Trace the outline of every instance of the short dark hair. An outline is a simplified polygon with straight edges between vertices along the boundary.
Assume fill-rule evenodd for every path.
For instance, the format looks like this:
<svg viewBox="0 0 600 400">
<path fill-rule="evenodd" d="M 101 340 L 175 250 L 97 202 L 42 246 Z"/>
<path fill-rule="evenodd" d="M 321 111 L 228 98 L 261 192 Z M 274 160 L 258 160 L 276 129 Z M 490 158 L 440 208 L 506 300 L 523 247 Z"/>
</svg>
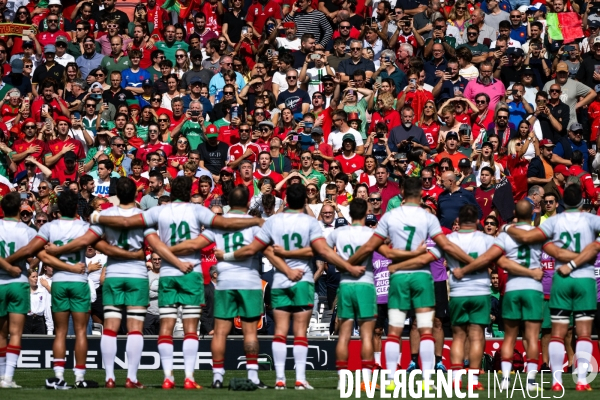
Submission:
<svg viewBox="0 0 600 400">
<path fill-rule="evenodd" d="M 150 171 L 149 172 L 149 178 L 153 178 L 152 177 L 156 178 L 161 182 L 165 181 L 161 172 L 155 169 Z"/>
<path fill-rule="evenodd" d="M 341 172 L 336 175 L 335 176 L 334 178 L 336 181 L 339 180 L 343 181 L 346 184 L 348 184 L 349 178 L 348 180 L 348 175 L 342 172 Z"/>
<path fill-rule="evenodd" d="M 459 224 L 467 223 L 471 223 L 471 224 L 475 223 L 479 220 L 478 215 L 478 211 L 476 206 L 471 204 L 467 204 L 460 209 L 458 219 L 459 217 Z"/>
<path fill-rule="evenodd" d="M 228 197 L 228 203 L 230 207 L 234 207 L 245 208 L 248 206 L 249 195 L 249 191 L 245 185 L 240 184 L 231 190 Z"/>
<path fill-rule="evenodd" d="M 304 185 L 300 184 L 293 184 L 288 187 L 286 193 L 287 197 L 286 197 L 288 204 L 289 208 L 294 210 L 298 210 L 303 208 L 306 202 L 306 189 Z"/>
<path fill-rule="evenodd" d="M 77 212 L 78 198 L 78 194 L 70 190 L 63 190 L 58 198 L 57 203 L 61 216 L 69 218 L 74 218 Z"/>
<path fill-rule="evenodd" d="M 137 193 L 137 188 L 134 182 L 130 179 L 126 177 L 122 177 L 118 179 L 116 189 L 116 194 L 121 204 L 129 204 L 134 203 Z"/>
<path fill-rule="evenodd" d="M 171 187 L 171 198 L 174 200 L 179 200 L 185 202 L 189 202 L 191 198 L 192 178 L 185 176 L 177 176 L 173 181 Z M 161 178 L 162 180 L 162 173 Z"/>
<path fill-rule="evenodd" d="M 410 198 L 421 197 L 422 189 L 422 183 L 420 179 L 415 177 L 409 177 L 405 179 L 403 184 L 404 198 Z"/>
<path fill-rule="evenodd" d="M 9 217 L 9 218 L 17 216 L 19 212 L 21 204 L 20 193 L 16 192 L 11 192 L 5 195 L 2 199 L 0 203 L 0 207 L 1 207 L 5 217 Z"/>
<path fill-rule="evenodd" d="M 108 159 L 106 159 L 98 162 L 98 165 L 104 165 L 105 168 L 112 171 L 113 169 L 114 171 L 114 165 L 112 161 Z"/>
<path fill-rule="evenodd" d="M 86 185 L 90 182 L 94 180 L 90 175 L 82 175 L 79 179 L 79 183 L 80 187 L 82 187 Z"/>
<path fill-rule="evenodd" d="M 361 198 L 354 198 L 350 204 L 349 211 L 350 217 L 354 220 L 359 220 L 365 217 L 367 210 L 368 206 L 367 201 Z"/>
</svg>

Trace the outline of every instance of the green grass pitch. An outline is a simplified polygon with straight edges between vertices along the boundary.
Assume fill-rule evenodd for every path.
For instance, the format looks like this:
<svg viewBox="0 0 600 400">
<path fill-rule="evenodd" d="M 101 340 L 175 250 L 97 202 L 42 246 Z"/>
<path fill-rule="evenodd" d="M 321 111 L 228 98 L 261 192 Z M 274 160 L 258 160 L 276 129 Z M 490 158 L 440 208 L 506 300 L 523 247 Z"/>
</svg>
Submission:
<svg viewBox="0 0 600 400">
<path fill-rule="evenodd" d="M 73 389 L 66 391 L 48 390 L 44 388 L 44 379 L 54 376 L 52 370 L 17 369 L 15 380 L 23 389 L 0 389 L 0 399 L 6 400 L 21 399 L 49 400 L 58 399 L 62 400 L 75 399 L 132 399 L 137 398 L 141 400 L 194 399 L 200 398 L 265 400 L 272 399 L 303 399 L 340 399 L 340 394 L 337 388 L 337 373 L 333 371 L 307 371 L 307 379 L 315 389 L 314 391 L 297 391 L 292 388 L 284 391 L 266 390 L 259 390 L 252 392 L 237 392 L 229 391 L 225 388 L 220 390 L 211 389 L 212 373 L 204 370 L 196 372 L 196 381 L 205 387 L 199 391 L 186 391 L 180 388 L 184 381 L 183 371 L 175 371 L 175 378 L 179 388 L 169 391 L 163 391 L 161 387 L 163 376 L 162 371 L 139 371 L 137 378 L 149 388 L 144 390 L 124 389 L 123 386 L 126 379 L 126 370 L 115 370 L 117 389 Z M 600 378 L 590 384 L 594 390 L 590 392 L 576 392 L 570 374 L 563 374 L 566 390 L 562 399 L 568 400 L 573 399 L 590 400 L 600 398 Z M 480 375 L 480 381 L 486 386 L 486 391 L 478 393 L 480 399 L 496 398 L 501 399 L 513 398 L 518 399 L 524 398 L 520 392 L 515 392 L 513 396 L 497 393 L 495 398 L 492 393 L 488 397 L 487 386 L 487 374 Z M 104 370 L 88 370 L 85 378 L 98 381 L 102 386 L 104 381 Z M 270 386 L 274 385 L 275 375 L 273 371 L 258 371 L 262 381 Z M 233 377 L 246 377 L 246 371 L 227 371 L 225 377 L 225 386 L 228 386 L 229 379 Z M 559 398 L 563 394 L 551 392 L 548 385 L 543 393 L 543 398 Z M 294 371 L 286 371 L 289 386 L 294 384 Z M 67 383 L 73 384 L 73 372 L 65 371 Z M 367 399 L 366 394 L 362 393 L 360 399 Z M 380 398 L 380 394 L 376 391 L 375 398 Z M 354 392 L 349 399 L 355 399 Z"/>
</svg>

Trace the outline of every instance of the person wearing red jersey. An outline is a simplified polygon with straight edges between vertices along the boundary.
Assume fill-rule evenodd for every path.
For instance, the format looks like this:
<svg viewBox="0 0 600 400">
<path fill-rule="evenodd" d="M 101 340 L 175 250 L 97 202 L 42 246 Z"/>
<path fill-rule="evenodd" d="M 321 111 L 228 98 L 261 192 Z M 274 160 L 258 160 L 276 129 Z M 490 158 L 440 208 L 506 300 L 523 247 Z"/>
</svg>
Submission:
<svg viewBox="0 0 600 400">
<path fill-rule="evenodd" d="M 261 133 L 260 137 L 258 139 L 255 143 L 261 148 L 261 151 L 269 151 L 270 143 L 271 138 L 273 137 L 273 133 L 275 126 L 271 121 L 261 121 L 258 126 Z M 284 140 L 286 136 L 279 138 Z"/>
<path fill-rule="evenodd" d="M 476 200 L 480 207 L 482 211 L 482 223 L 489 214 L 493 211 L 493 198 L 495 191 L 495 186 L 492 181 L 494 176 L 494 170 L 488 166 L 481 168 L 480 177 L 481 185 L 475 189 L 474 194 Z"/>
<path fill-rule="evenodd" d="M 441 128 L 437 118 L 436 106 L 434 101 L 430 100 L 425 103 L 422 115 L 420 121 L 416 125 L 422 129 L 425 134 L 427 140 L 430 148 L 432 150 L 436 149 L 437 146 L 440 129 Z"/>
<path fill-rule="evenodd" d="M 52 80 L 44 80 L 40 86 L 41 96 L 36 99 L 32 104 L 31 109 L 33 113 L 32 115 L 35 122 L 44 122 L 46 118 L 51 118 L 56 121 L 61 116 L 70 118 L 70 112 L 68 109 L 68 105 L 65 100 L 60 97 L 57 93 L 56 83 Z M 42 65 L 38 68 L 44 68 Z"/>
<path fill-rule="evenodd" d="M 424 89 L 423 86 L 419 85 L 420 77 L 420 71 L 413 68 L 411 68 L 408 73 L 408 84 L 398 95 L 397 100 L 397 109 L 401 109 L 406 105 L 411 106 L 415 113 L 414 118 L 415 120 L 419 120 L 422 111 L 425 104 L 428 100 L 434 100 L 431 92 Z"/>
<path fill-rule="evenodd" d="M 426 167 L 421 171 L 422 189 L 422 199 L 429 198 L 434 200 L 437 202 L 439 195 L 443 192 L 443 188 L 442 188 L 436 184 L 436 180 L 434 172 L 431 167 Z"/>
<path fill-rule="evenodd" d="M 167 154 L 172 154 L 172 149 L 171 145 L 159 141 L 159 130 L 158 125 L 154 124 L 150 124 L 148 127 L 148 142 L 140 147 L 136 154 L 136 158 L 140 159 L 145 162 L 148 154 L 154 152 L 158 150 L 163 150 Z"/>
<path fill-rule="evenodd" d="M 239 128 L 240 141 L 229 148 L 227 156 L 228 162 L 227 166 L 233 169 L 236 169 L 242 160 L 248 160 L 256 165 L 258 157 L 262 150 L 258 145 L 250 141 L 250 136 L 252 131 L 250 125 L 246 123 L 242 123 Z"/>
<path fill-rule="evenodd" d="M 160 1 L 161 4 L 157 4 L 157 0 L 147 0 L 147 22 L 153 23 L 155 30 L 162 31 L 166 24 L 169 20 L 168 12 L 161 7 L 161 6 L 164 1 Z"/>
<path fill-rule="evenodd" d="M 583 198 L 590 199 L 593 203 L 597 203 L 597 196 L 596 191 L 591 174 L 583 169 L 584 158 L 582 152 L 578 150 L 574 150 L 571 159 L 572 166 L 568 169 L 571 175 L 576 177 L 580 179 Z"/>
<path fill-rule="evenodd" d="M 266 177 L 270 177 L 276 185 L 283 180 L 283 177 L 278 173 L 270 169 L 271 161 L 271 156 L 269 152 L 264 151 L 258 154 L 258 162 L 257 167 L 253 175 L 256 180 Z"/>
<path fill-rule="evenodd" d="M 136 197 L 136 202 L 140 202 L 142 198 L 145 193 L 145 191 L 149 186 L 149 182 L 148 178 L 142 177 L 141 175 L 143 168 L 143 161 L 139 159 L 134 159 L 131 163 L 132 175 L 127 176 L 135 183 L 137 192 Z"/>
<path fill-rule="evenodd" d="M 357 172 L 361 170 L 364 164 L 364 160 L 363 156 L 359 155 L 355 152 L 356 148 L 356 143 L 354 135 L 350 133 L 348 133 L 343 136 L 342 149 L 342 153 L 336 156 L 335 159 L 337 161 L 341 164 L 342 171 L 347 174 L 351 174 Z"/>
<path fill-rule="evenodd" d="M 275 1 L 263 0 L 259 0 L 252 4 L 248 9 L 246 20 L 252 29 L 255 36 L 260 38 L 267 19 L 271 17 L 275 18 L 277 25 L 280 25 L 282 19 L 281 8 Z"/>
<path fill-rule="evenodd" d="M 56 123 L 57 138 L 48 142 L 49 153 L 44 156 L 44 163 L 49 169 L 63 171 L 67 169 L 65 162 L 64 157 L 68 152 L 74 152 L 77 160 L 85 160 L 85 154 L 83 146 L 79 140 L 74 139 L 69 136 L 69 132 L 71 125 L 71 119 L 61 116 L 55 119 Z"/>
<path fill-rule="evenodd" d="M 405 16 L 399 21 L 400 29 L 396 29 L 389 42 L 389 47 L 393 49 L 394 47 L 399 57 L 400 49 L 400 44 L 405 43 L 410 44 L 413 48 L 413 55 L 417 52 L 418 48 L 424 46 L 424 41 L 413 24 L 413 20 L 410 16 Z"/>
<path fill-rule="evenodd" d="M 254 194 L 254 183 L 253 168 L 252 163 L 248 160 L 242 160 L 238 168 L 238 172 L 237 177 L 235 181 L 235 186 L 242 184 L 249 190 L 250 199 Z"/>
<path fill-rule="evenodd" d="M 455 119 L 463 124 L 471 125 L 471 115 L 473 110 L 468 108 L 467 105 L 470 101 L 466 99 L 461 98 L 457 99 L 453 102 L 455 109 L 456 115 Z"/>
<path fill-rule="evenodd" d="M 14 88 L 8 91 L 5 96 L 1 103 L 0 113 L 2 117 L 3 121 L 7 122 L 12 120 L 19 114 L 21 99 L 21 95 L 19 89 Z"/>
<path fill-rule="evenodd" d="M 394 127 L 401 125 L 400 115 L 394 107 L 395 100 L 391 93 L 386 93 L 379 94 L 376 101 L 376 105 L 379 110 L 372 115 L 371 123 L 369 127 L 369 132 L 375 132 L 377 123 L 382 122 L 386 125 L 389 133 Z"/>
<path fill-rule="evenodd" d="M 71 40 L 71 36 L 65 31 L 60 29 L 59 23 L 60 19 L 59 15 L 50 13 L 47 17 L 45 21 L 48 25 L 48 30 L 46 31 L 39 32 L 36 37 L 41 46 L 44 47 L 47 45 L 55 45 L 57 36 L 64 36 Z"/>
<path fill-rule="evenodd" d="M 225 11 L 224 7 L 222 2 L 218 0 L 204 0 L 200 7 L 201 12 L 203 12 L 206 17 L 206 26 L 210 29 L 220 34 L 222 29 L 222 17 Z"/>
<path fill-rule="evenodd" d="M 451 131 L 446 134 L 445 143 L 445 151 L 437 154 L 434 159 L 436 163 L 440 162 L 442 158 L 451 158 L 453 166 L 457 166 L 460 160 L 467 157 L 463 154 L 458 152 L 459 139 L 457 132 Z"/>
<path fill-rule="evenodd" d="M 24 159 L 30 156 L 34 157 L 38 162 L 42 162 L 46 154 L 50 153 L 47 143 L 36 138 L 37 130 L 35 121 L 31 118 L 27 118 L 21 126 L 21 131 L 24 135 L 24 139 L 19 139 L 14 142 L 12 148 L 14 152 L 12 156 L 12 160 L 17 166 L 17 170 L 15 171 L 15 175 L 26 170 Z"/>
<path fill-rule="evenodd" d="M 489 106 L 490 98 L 488 94 L 484 93 L 480 93 L 476 95 L 474 100 L 477 111 L 472 114 L 471 115 L 472 133 L 473 139 L 477 142 L 482 142 L 488 127 L 494 120 L 494 112 L 489 110 Z"/>
<path fill-rule="evenodd" d="M 62 186 L 66 181 L 74 182 L 78 182 L 79 178 L 79 174 L 77 160 L 77 156 L 73 151 L 69 151 L 64 154 L 63 158 L 65 166 L 65 169 L 61 169 L 53 168 L 51 179 L 57 179 Z"/>
<path fill-rule="evenodd" d="M 133 34 L 133 41 L 128 44 L 127 49 L 128 51 L 136 49 L 140 51 L 142 55 L 139 65 L 144 70 L 149 68 L 152 66 L 153 62 L 151 55 L 153 51 L 157 50 L 156 46 L 153 45 L 149 47 L 149 43 L 145 38 L 144 30 L 140 25 L 134 27 Z"/>
</svg>

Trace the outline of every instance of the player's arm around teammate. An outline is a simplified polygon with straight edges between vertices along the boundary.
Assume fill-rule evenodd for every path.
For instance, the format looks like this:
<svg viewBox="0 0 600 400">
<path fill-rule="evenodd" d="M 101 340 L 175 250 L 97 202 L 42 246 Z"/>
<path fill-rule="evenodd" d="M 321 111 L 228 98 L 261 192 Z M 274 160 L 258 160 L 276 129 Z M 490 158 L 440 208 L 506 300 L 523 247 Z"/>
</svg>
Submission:
<svg viewBox="0 0 600 400">
<path fill-rule="evenodd" d="M 574 264 L 575 268 L 580 265 L 594 261 L 600 251 L 600 241 L 596 240 L 584 248 L 582 252 L 578 254 L 572 253 L 574 257 L 570 257 L 570 262 Z M 563 265 L 556 269 L 563 275 L 567 275 L 571 272 L 573 268 L 568 265 Z"/>
<path fill-rule="evenodd" d="M 110 245 L 105 241 L 100 238 L 97 234 L 90 230 L 88 230 L 84 235 L 62 246 L 57 246 L 51 243 L 47 245 L 45 249 L 48 254 L 56 256 L 73 252 L 89 246 L 93 246 L 97 250 L 110 257 L 135 260 L 144 260 L 144 253 L 142 250 L 134 251 L 125 250 L 119 247 Z"/>
<path fill-rule="evenodd" d="M 2 258 L 0 258 L 0 269 L 6 270 L 8 274 L 13 277 L 18 277 L 22 272 L 20 268 L 12 265 Z"/>
<path fill-rule="evenodd" d="M 285 258 L 306 258 L 310 259 L 315 255 L 311 247 L 307 247 L 300 249 L 286 250 L 282 247 L 278 245 L 273 245 L 272 247 L 274 255 L 278 257 Z"/>
</svg>

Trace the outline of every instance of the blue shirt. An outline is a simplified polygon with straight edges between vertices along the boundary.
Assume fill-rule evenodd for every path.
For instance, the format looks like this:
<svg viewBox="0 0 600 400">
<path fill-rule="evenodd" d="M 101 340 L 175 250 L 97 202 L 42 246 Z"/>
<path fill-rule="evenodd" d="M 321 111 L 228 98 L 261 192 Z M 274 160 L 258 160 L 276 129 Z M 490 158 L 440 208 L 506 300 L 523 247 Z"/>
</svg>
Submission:
<svg viewBox="0 0 600 400">
<path fill-rule="evenodd" d="M 395 85 L 396 91 L 399 92 L 403 90 L 407 85 L 407 78 L 405 73 L 398 68 L 396 66 L 394 71 L 390 76 L 386 68 L 378 75 L 383 79 L 389 78 L 393 80 Z"/>
<path fill-rule="evenodd" d="M 511 28 L 510 38 L 514 40 L 519 42 L 522 45 L 527 42 L 527 27 L 523 25 L 522 25 L 517 28 L 516 29 L 512 27 Z"/>
<path fill-rule="evenodd" d="M 134 72 L 130 69 L 123 70 L 121 73 L 122 78 L 121 87 L 124 89 L 129 86 L 132 87 L 142 87 L 143 81 L 147 79 L 151 79 L 150 74 L 145 70 L 140 68 L 137 72 Z"/>
<path fill-rule="evenodd" d="M 588 160 L 589 156 L 587 144 L 583 139 L 578 145 L 569 138 L 565 138 L 570 145 L 572 151 L 578 150 L 582 152 L 583 156 L 583 165 L 582 167 L 584 171 L 589 172 Z M 564 140 L 559 140 L 554 148 L 553 153 L 559 156 L 564 158 L 565 150 L 563 146 Z"/>
<path fill-rule="evenodd" d="M 509 126 L 513 127 L 513 129 L 518 129 L 520 122 L 525 119 L 528 114 L 524 107 L 523 102 L 517 103 L 513 101 L 508 103 L 509 113 Z M 533 108 L 531 104 L 529 105 Z"/>
<path fill-rule="evenodd" d="M 219 72 L 212 77 L 209 84 L 209 96 L 215 96 L 215 103 L 220 101 L 222 97 L 222 93 L 225 83 L 222 73 Z M 238 86 L 238 90 L 243 89 L 246 84 L 243 77 L 240 73 L 236 72 L 236 82 Z"/>
<path fill-rule="evenodd" d="M 86 79 L 90 71 L 99 67 L 101 62 L 104 57 L 101 53 L 95 53 L 91 58 L 84 55 L 79 56 L 76 60 L 76 62 L 81 72 L 82 79 Z"/>
<path fill-rule="evenodd" d="M 446 190 L 438 196 L 438 216 L 440 220 L 440 224 L 448 229 L 452 229 L 452 226 L 459 213 L 460 209 L 465 205 L 471 204 L 477 207 L 478 211 L 478 218 L 482 219 L 482 211 L 479 205 L 476 201 L 473 193 L 462 188 L 451 194 L 448 190 Z"/>
<path fill-rule="evenodd" d="M 211 112 L 213 110 L 213 106 L 211 102 L 209 100 L 202 96 L 197 100 L 200 101 L 203 107 L 203 116 L 206 117 L 206 114 Z M 182 99 L 184 108 L 184 112 L 188 112 L 187 111 L 192 100 L 189 94 L 182 97 Z"/>
<path fill-rule="evenodd" d="M 442 62 L 438 65 L 435 64 L 433 60 L 425 62 L 424 66 L 424 70 L 426 75 L 425 79 L 425 83 L 426 83 L 432 86 L 436 85 L 440 78 L 435 75 L 435 71 L 440 71 L 445 72 L 447 65 L 447 61 L 444 59 L 442 59 Z"/>
<path fill-rule="evenodd" d="M 436 100 L 438 104 L 439 104 L 448 99 L 455 97 L 454 90 L 455 87 L 458 87 L 463 94 L 465 89 L 469 81 L 461 76 L 460 75 L 455 83 L 450 80 L 443 81 L 440 93 Z"/>
</svg>

